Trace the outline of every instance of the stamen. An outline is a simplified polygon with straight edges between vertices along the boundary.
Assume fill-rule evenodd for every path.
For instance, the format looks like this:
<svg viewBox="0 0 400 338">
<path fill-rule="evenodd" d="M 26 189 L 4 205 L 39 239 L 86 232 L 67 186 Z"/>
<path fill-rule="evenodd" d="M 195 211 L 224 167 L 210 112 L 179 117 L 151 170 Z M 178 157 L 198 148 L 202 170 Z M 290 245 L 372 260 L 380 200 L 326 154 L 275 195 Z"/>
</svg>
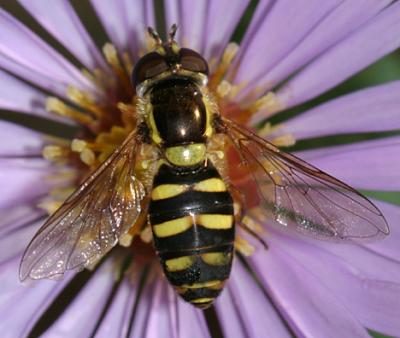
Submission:
<svg viewBox="0 0 400 338">
<path fill-rule="evenodd" d="M 128 75 L 122 66 L 118 57 L 118 54 L 116 48 L 110 43 L 106 43 L 103 48 L 103 55 L 104 53 L 106 59 L 122 82 L 125 89 L 129 95 L 132 94 L 132 89 Z"/>
<path fill-rule="evenodd" d="M 151 243 L 153 236 L 152 231 L 150 226 L 146 226 L 142 231 L 140 234 L 140 237 L 143 242 L 147 243 Z"/>
<path fill-rule="evenodd" d="M 239 236 L 236 236 L 236 238 L 234 244 L 235 249 L 245 256 L 250 256 L 254 253 L 255 249 L 255 247 L 249 244 L 249 242 L 243 238 Z"/>
<path fill-rule="evenodd" d="M 219 97 L 223 98 L 227 96 L 230 92 L 232 88 L 232 86 L 228 81 L 224 80 L 223 79 L 217 87 L 216 91 Z"/>
<path fill-rule="evenodd" d="M 56 145 L 48 145 L 43 148 L 42 153 L 43 157 L 48 160 L 53 161 L 57 161 L 61 159 L 66 159 L 69 153 L 68 149 L 64 147 Z"/>
<path fill-rule="evenodd" d="M 96 121 L 91 117 L 79 111 L 74 109 L 63 102 L 59 99 L 54 97 L 49 97 L 46 102 L 46 110 L 57 114 L 61 116 L 69 117 L 69 118 L 82 124 L 88 126 L 93 125 Z"/>
<path fill-rule="evenodd" d="M 221 59 L 221 61 L 209 82 L 209 87 L 213 89 L 217 88 L 218 84 L 220 84 L 224 76 L 231 65 L 232 61 L 236 55 L 239 49 L 239 48 L 238 44 L 234 43 L 229 43 L 225 49 Z"/>
<path fill-rule="evenodd" d="M 267 112 L 269 116 L 278 111 L 283 107 L 279 100 L 278 99 L 275 93 L 271 92 L 268 92 L 268 93 L 255 101 L 255 102 L 248 106 L 249 110 L 250 108 L 251 113 L 256 113 L 261 111 L 262 109 L 263 116 L 266 117 L 265 112 Z"/>
<path fill-rule="evenodd" d="M 48 215 L 51 215 L 62 205 L 63 201 L 57 201 L 53 199 L 47 199 L 42 201 L 36 206 L 46 211 Z"/>
<path fill-rule="evenodd" d="M 135 236 L 128 233 L 121 235 L 118 241 L 120 246 L 126 247 L 130 247 L 130 246 L 132 243 L 134 237 Z"/>
<path fill-rule="evenodd" d="M 96 159 L 96 157 L 94 153 L 91 149 L 87 148 L 86 148 L 81 152 L 80 153 L 80 157 L 81 161 L 89 166 L 91 166 L 95 163 Z"/>
<path fill-rule="evenodd" d="M 82 162 L 90 166 L 94 165 L 96 161 L 96 157 L 94 152 L 91 148 L 91 144 L 85 141 L 77 139 L 74 139 L 71 143 L 71 150 L 78 153 Z M 93 149 L 94 148 L 98 148 L 102 146 L 98 144 L 92 144 Z"/>
<path fill-rule="evenodd" d="M 133 63 L 128 52 L 124 52 L 122 55 L 122 60 L 125 68 L 128 74 L 131 74 L 133 70 Z"/>
<path fill-rule="evenodd" d="M 276 146 L 281 147 L 289 147 L 295 145 L 296 141 L 294 137 L 290 134 L 286 134 L 272 139 L 272 143 Z"/>
<path fill-rule="evenodd" d="M 121 118 L 123 122 L 127 129 L 132 130 L 133 130 L 137 123 L 136 114 L 137 112 L 135 106 L 136 105 L 120 102 L 117 104 L 117 108 L 121 111 Z"/>
<path fill-rule="evenodd" d="M 87 146 L 87 142 L 83 140 L 77 139 L 73 139 L 71 143 L 71 150 L 75 152 L 82 152 Z"/>
<path fill-rule="evenodd" d="M 89 93 L 86 93 L 73 86 L 69 86 L 67 89 L 67 95 L 70 100 L 81 107 L 86 109 L 90 111 L 100 118 L 106 116 L 106 112 L 101 109 L 99 105 L 95 104 L 94 99 Z"/>
<path fill-rule="evenodd" d="M 246 216 L 243 217 L 242 222 L 244 224 L 250 229 L 253 231 L 258 233 L 261 234 L 265 233 L 265 230 L 260 223 L 256 221 L 252 218 L 246 215 Z"/>
</svg>

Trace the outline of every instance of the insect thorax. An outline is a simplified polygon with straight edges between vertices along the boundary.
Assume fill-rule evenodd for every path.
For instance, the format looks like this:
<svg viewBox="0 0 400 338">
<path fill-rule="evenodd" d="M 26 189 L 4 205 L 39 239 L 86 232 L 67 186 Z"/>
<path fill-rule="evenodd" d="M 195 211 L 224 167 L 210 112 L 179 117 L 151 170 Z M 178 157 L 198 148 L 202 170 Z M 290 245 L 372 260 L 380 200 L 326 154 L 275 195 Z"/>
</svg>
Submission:
<svg viewBox="0 0 400 338">
<path fill-rule="evenodd" d="M 160 147 L 164 152 L 166 160 L 175 166 L 182 167 L 190 167 L 204 162 L 206 155 L 206 140 L 212 135 L 211 118 L 211 113 L 208 108 L 200 86 L 188 79 L 182 78 L 169 78 L 155 84 L 147 95 L 148 107 L 146 111 L 146 119 L 152 141 Z"/>
</svg>

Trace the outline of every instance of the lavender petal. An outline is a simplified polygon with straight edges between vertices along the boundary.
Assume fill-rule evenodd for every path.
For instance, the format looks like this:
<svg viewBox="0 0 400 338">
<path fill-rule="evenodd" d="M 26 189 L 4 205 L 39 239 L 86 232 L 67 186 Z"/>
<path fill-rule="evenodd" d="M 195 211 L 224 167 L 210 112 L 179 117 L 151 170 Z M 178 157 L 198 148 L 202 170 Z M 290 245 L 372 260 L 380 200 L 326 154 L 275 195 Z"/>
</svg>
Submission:
<svg viewBox="0 0 400 338">
<path fill-rule="evenodd" d="M 243 42 L 245 48 L 241 48 L 240 63 L 234 79 L 234 83 L 251 83 L 270 70 L 299 44 L 325 16 L 339 5 L 340 1 L 334 0 L 321 2 L 316 0 L 308 1 L 298 1 L 282 0 L 274 3 L 264 17 L 256 31 L 251 30 L 245 36 Z"/>
<path fill-rule="evenodd" d="M 290 319 L 291 326 L 296 335 L 304 337 L 369 337 L 368 332 L 337 298 L 337 296 L 322 284 L 310 267 L 304 267 L 282 249 L 271 244 L 268 251 L 257 252 L 249 260 L 252 267 L 279 308 L 285 313 L 285 317 Z"/>
<path fill-rule="evenodd" d="M 166 282 L 160 280 L 155 286 L 153 298 L 150 312 L 148 316 L 146 331 L 143 337 L 146 338 L 153 338 L 162 336 L 166 338 L 174 338 L 173 331 L 172 323 L 170 319 L 169 308 L 169 300 L 167 295 L 168 291 Z"/>
<path fill-rule="evenodd" d="M 338 84 L 400 46 L 400 20 L 398 20 L 400 13 L 400 3 L 393 3 L 359 29 L 318 58 L 290 80 L 277 92 L 278 100 L 287 108 L 294 106 L 313 98 Z"/>
<path fill-rule="evenodd" d="M 369 250 L 371 250 L 377 254 L 387 258 L 388 260 L 392 260 L 396 261 L 400 263 L 400 252 L 399 248 L 400 236 L 400 226 L 398 226 L 398 221 L 400 218 L 400 207 L 395 205 L 375 200 L 374 202 L 382 212 L 386 219 L 389 225 L 390 230 L 390 234 L 384 240 L 372 243 L 365 245 Z"/>
<path fill-rule="evenodd" d="M 17 257 L 0 265 L 0 279 L 2 283 L 0 291 L 0 315 L 2 319 L 0 322 L 0 329 L 4 338 L 26 337 L 36 321 L 46 309 L 59 292 L 63 289 L 68 282 L 67 278 L 57 283 L 53 281 L 42 281 L 36 284 L 32 287 L 22 286 L 18 281 L 18 270 L 20 257 Z"/>
<path fill-rule="evenodd" d="M 201 53 L 203 51 L 204 41 L 206 38 L 205 34 L 207 18 L 208 3 L 205 1 L 197 1 L 193 2 L 183 1 L 177 1 L 176 0 L 167 2 L 165 7 L 167 30 L 169 30 L 170 26 L 175 23 L 179 26 L 176 35 L 176 39 L 181 46 L 193 49 Z"/>
<path fill-rule="evenodd" d="M 100 315 L 107 298 L 107 294 L 110 292 L 115 280 L 114 276 L 117 265 L 114 259 L 110 257 L 106 260 L 76 297 L 73 301 L 58 319 L 43 335 L 43 337 L 88 337 L 96 324 L 96 320 Z"/>
<path fill-rule="evenodd" d="M 18 156 L 20 157 L 34 155 L 40 155 L 43 147 L 44 142 L 43 137 L 40 133 L 18 125 L 10 122 L 0 120 L 0 157 L 13 157 Z"/>
<path fill-rule="evenodd" d="M 210 65 L 211 68 L 215 67 L 215 63 L 221 55 L 243 13 L 247 6 L 249 1 L 233 0 L 235 1 L 221 0 L 223 1 L 207 2 L 203 1 L 195 2 L 188 2 L 170 1 L 166 3 L 166 17 L 167 31 L 173 23 L 177 23 L 178 29 L 176 36 L 177 41 L 182 45 L 193 49 L 202 54 L 208 60 L 213 62 Z M 229 11 L 225 10 L 229 7 Z"/>
<path fill-rule="evenodd" d="M 4 210 L 0 210 L 0 237 L 5 235 L 14 230 L 28 226 L 34 222 L 46 216 L 43 210 L 39 209 L 32 205 L 27 204 L 19 204 Z"/>
<path fill-rule="evenodd" d="M 242 264 L 237 259 L 234 262 L 233 271 L 226 288 L 223 292 L 222 299 L 216 301 L 216 309 L 224 331 L 225 336 L 229 337 L 244 336 L 236 333 L 244 331 L 246 337 L 256 337 L 267 333 L 272 337 L 291 337 L 286 326 L 262 291 L 260 287 L 253 278 L 248 270 L 247 272 Z M 241 322 L 244 327 L 239 327 Z"/>
<path fill-rule="evenodd" d="M 148 0 L 142 2 L 138 1 L 121 0 L 111 1 L 103 0 L 99 1 L 95 0 L 91 0 L 91 3 L 95 10 L 112 42 L 118 50 L 122 53 L 127 51 L 131 52 L 133 57 L 137 57 L 138 52 L 143 49 L 143 44 L 142 42 L 148 25 L 154 27 L 154 19 L 152 2 Z"/>
<path fill-rule="evenodd" d="M 251 90 L 257 87 L 263 89 L 263 91 L 270 90 L 305 65 L 332 46 L 342 40 L 374 16 L 391 2 L 390 0 L 381 1 L 369 0 L 364 1 L 346 1 L 341 3 L 316 25 L 302 41 L 298 45 L 267 73 L 262 73 L 259 79 L 250 83 L 246 90 L 247 91 Z M 259 118 L 254 117 L 254 122 L 262 118 L 261 112 Z"/>
<path fill-rule="evenodd" d="M 89 69 L 92 70 L 97 67 L 106 68 L 106 64 L 101 54 L 78 17 L 69 1 L 64 0 L 58 1 L 49 1 L 41 0 L 37 1 L 19 0 L 22 6 L 40 23 L 79 60 Z"/>
<path fill-rule="evenodd" d="M 27 160 L 21 159 L 0 159 L 0 165 L 2 169 L 0 173 L 0 180 L 2 188 L 2 193 L 0 199 L 0 210 L 5 210 L 14 206 L 34 201 L 48 193 L 51 186 L 50 182 L 46 180 L 46 175 L 50 173 L 49 163 L 43 159 L 31 159 Z"/>
<path fill-rule="evenodd" d="M 14 18 L 0 8 L 0 25 L 2 28 L 0 31 L 0 66 L 27 80 L 61 96 L 65 96 L 65 91 L 68 85 L 72 85 L 78 88 L 89 91 L 96 92 L 94 85 L 77 69 L 73 66 L 63 57 L 47 44 Z"/>
<path fill-rule="evenodd" d="M 107 337 L 108 338 L 113 338 L 126 337 L 127 332 L 130 324 L 130 316 L 133 310 L 135 297 L 138 291 L 139 278 L 139 274 L 136 274 L 133 278 L 129 275 L 123 280 L 116 294 L 113 298 L 112 303 L 105 317 L 102 321 L 100 326 L 96 334 L 97 338 Z"/>
<path fill-rule="evenodd" d="M 394 335 L 400 330 L 400 324 L 397 320 L 400 314 L 400 305 L 397 300 L 400 289 L 400 282 L 399 263 L 395 263 L 386 258 L 371 252 L 360 246 L 345 244 L 341 245 L 307 240 L 303 241 L 277 235 L 270 242 L 289 256 L 293 264 L 301 265 L 309 274 L 313 274 L 320 284 L 327 288 L 331 294 L 335 295 L 336 299 L 352 312 L 357 319 L 361 322 L 363 326 L 389 334 Z"/>
<path fill-rule="evenodd" d="M 400 190 L 400 160 L 398 155 L 400 151 L 400 137 L 396 136 L 375 140 L 366 141 L 342 146 L 335 146 L 321 149 L 306 151 L 296 154 L 301 158 L 307 161 L 330 174 L 358 189 L 393 191 Z"/>
<path fill-rule="evenodd" d="M 207 13 L 207 20 L 203 24 L 205 28 L 203 40 L 204 40 L 202 51 L 202 55 L 208 60 L 218 60 L 221 56 L 225 47 L 233 33 L 249 2 L 248 0 L 222 0 L 218 1 L 213 1 L 209 2 Z M 226 11 L 228 7 L 230 11 Z"/>
<path fill-rule="evenodd" d="M 39 221 L 33 222 L 25 227 L 14 230 L 0 236 L 0 245 L 1 249 L 0 254 L 0 265 L 4 262 L 11 259 L 16 256 L 20 257 L 20 255 L 28 245 L 30 241 L 35 233 L 43 223 L 43 219 Z"/>
<path fill-rule="evenodd" d="M 394 81 L 389 83 L 362 90 L 343 96 L 312 109 L 285 122 L 283 128 L 278 131 L 282 134 L 289 133 L 293 135 L 295 139 L 304 139 L 328 135 L 352 133 L 371 132 L 386 131 L 400 129 L 399 109 L 400 103 L 400 81 Z"/>
</svg>

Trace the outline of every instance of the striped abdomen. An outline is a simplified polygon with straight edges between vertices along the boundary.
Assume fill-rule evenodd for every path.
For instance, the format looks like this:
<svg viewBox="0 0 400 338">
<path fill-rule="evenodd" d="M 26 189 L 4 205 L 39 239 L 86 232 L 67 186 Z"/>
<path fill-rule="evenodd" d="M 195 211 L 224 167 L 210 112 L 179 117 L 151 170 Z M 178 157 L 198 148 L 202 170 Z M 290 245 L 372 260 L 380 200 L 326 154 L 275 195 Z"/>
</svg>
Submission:
<svg viewBox="0 0 400 338">
<path fill-rule="evenodd" d="M 160 168 L 154 179 L 152 194 L 149 210 L 149 216 L 152 227 L 155 246 L 161 261 L 166 277 L 184 299 L 198 307 L 205 308 L 217 297 L 230 273 L 232 261 L 234 234 L 233 200 L 218 172 L 209 160 L 207 165 L 195 172 L 176 172 L 170 166 L 163 164 Z"/>
</svg>

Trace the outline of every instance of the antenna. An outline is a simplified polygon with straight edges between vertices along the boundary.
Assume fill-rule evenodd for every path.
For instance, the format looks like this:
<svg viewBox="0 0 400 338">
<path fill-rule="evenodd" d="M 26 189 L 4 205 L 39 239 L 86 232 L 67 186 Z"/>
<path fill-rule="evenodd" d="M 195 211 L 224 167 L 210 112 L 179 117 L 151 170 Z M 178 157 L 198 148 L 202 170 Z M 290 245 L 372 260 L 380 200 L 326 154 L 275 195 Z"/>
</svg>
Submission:
<svg viewBox="0 0 400 338">
<path fill-rule="evenodd" d="M 175 41 L 175 37 L 178 27 L 176 23 L 172 24 L 172 25 L 170 29 L 168 43 L 171 44 Z"/>
<path fill-rule="evenodd" d="M 163 42 L 158 33 L 154 28 L 150 27 L 148 27 L 148 32 L 155 41 L 158 46 L 162 45 L 163 43 Z M 174 23 L 171 27 L 168 36 L 168 44 L 170 45 L 174 43 L 175 42 L 175 38 L 176 32 L 178 28 L 177 24 Z"/>
<path fill-rule="evenodd" d="M 162 41 L 159 35 L 154 28 L 150 27 L 148 27 L 148 32 L 155 41 L 157 45 L 162 45 Z"/>
</svg>

